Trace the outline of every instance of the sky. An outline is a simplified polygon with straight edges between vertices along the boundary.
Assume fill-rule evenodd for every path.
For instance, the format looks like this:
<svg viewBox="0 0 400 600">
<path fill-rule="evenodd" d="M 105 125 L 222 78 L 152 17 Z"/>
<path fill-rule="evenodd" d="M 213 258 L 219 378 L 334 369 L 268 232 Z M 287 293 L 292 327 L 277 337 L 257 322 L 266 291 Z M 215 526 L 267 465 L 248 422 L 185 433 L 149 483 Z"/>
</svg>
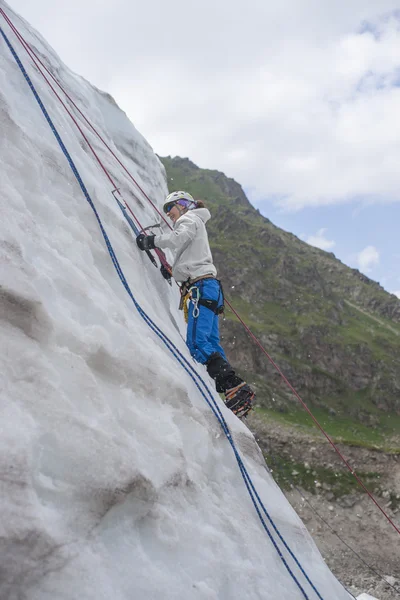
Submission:
<svg viewBox="0 0 400 600">
<path fill-rule="evenodd" d="M 48 0 L 14 0 L 10 5 L 40 31 L 69 67 L 112 95 L 159 155 L 186 156 L 202 168 L 218 169 L 241 184 L 253 205 L 280 227 L 321 248 L 332 252 L 344 263 L 358 269 L 400 297 L 399 243 L 400 199 L 400 9 L 399 0 L 338 0 L 334 2 L 315 0 L 249 0 L 159 1 L 91 0 L 58 3 Z"/>
</svg>

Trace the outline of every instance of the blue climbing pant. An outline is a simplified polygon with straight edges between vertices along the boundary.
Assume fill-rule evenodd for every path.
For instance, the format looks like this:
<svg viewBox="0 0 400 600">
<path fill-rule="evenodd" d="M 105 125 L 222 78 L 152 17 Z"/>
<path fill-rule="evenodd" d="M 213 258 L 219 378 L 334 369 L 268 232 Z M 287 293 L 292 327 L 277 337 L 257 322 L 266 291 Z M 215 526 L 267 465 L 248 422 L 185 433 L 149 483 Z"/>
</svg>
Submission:
<svg viewBox="0 0 400 600">
<path fill-rule="evenodd" d="M 220 343 L 218 315 L 212 310 L 206 306 L 198 304 L 198 317 L 193 314 L 195 306 L 193 300 L 190 300 L 186 343 L 193 358 L 200 363 L 205 364 L 210 356 L 216 352 L 220 353 L 222 357 L 226 360 L 225 353 Z M 198 288 L 199 298 L 217 301 L 217 309 L 223 305 L 223 295 L 220 283 L 215 279 L 204 279 L 196 283 L 194 287 Z"/>
</svg>

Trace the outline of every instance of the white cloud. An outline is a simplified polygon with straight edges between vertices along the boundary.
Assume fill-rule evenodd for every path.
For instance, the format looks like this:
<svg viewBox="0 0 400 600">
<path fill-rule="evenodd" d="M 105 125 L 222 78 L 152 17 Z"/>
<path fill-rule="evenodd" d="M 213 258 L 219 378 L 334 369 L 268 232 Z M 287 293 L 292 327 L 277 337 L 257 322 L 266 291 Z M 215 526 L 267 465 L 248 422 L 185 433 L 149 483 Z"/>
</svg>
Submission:
<svg viewBox="0 0 400 600">
<path fill-rule="evenodd" d="M 71 67 L 113 95 L 158 153 L 188 156 L 200 166 L 220 169 L 253 190 L 252 201 L 258 201 L 270 197 L 280 198 L 282 208 L 294 210 L 304 207 L 348 202 L 356 196 L 372 202 L 400 200 L 400 120 L 398 116 L 400 89 L 397 85 L 400 66 L 400 17 L 394 16 L 399 0 L 353 0 L 349 2 L 321 2 L 317 0 L 283 0 L 279 3 L 249 0 L 244 11 L 240 0 L 205 0 L 201 4 L 178 0 L 134 3 L 118 0 L 113 3 L 71 0 L 60 7 L 49 0 L 13 0 L 13 6 L 36 25 Z"/>
<path fill-rule="evenodd" d="M 335 241 L 327 239 L 325 236 L 326 228 L 321 228 L 316 234 L 306 237 L 305 241 L 309 244 L 319 248 L 323 250 L 329 250 L 335 246 Z"/>
<path fill-rule="evenodd" d="M 362 272 L 367 273 L 371 271 L 373 266 L 378 266 L 380 257 L 378 250 L 373 246 L 366 246 L 357 256 L 357 261 L 359 268 Z"/>
</svg>

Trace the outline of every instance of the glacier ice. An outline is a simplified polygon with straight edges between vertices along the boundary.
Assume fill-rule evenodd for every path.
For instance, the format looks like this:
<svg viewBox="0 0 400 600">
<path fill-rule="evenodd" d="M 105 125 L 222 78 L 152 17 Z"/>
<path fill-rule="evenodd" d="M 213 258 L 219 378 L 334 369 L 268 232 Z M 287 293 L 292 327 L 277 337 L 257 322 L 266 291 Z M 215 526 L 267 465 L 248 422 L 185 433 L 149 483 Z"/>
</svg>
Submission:
<svg viewBox="0 0 400 600">
<path fill-rule="evenodd" d="M 0 38 L 0 166 L 1 180 L 0 303 L 1 367 L 0 504 L 2 517 L 0 527 L 0 597 L 9 600 L 115 600 L 268 599 L 291 600 L 304 597 L 291 579 L 254 510 L 229 443 L 193 381 L 142 319 L 118 278 L 93 213 L 13 57 Z M 71 121 L 1 16 L 1 26 L 20 56 L 83 179 L 108 234 L 125 275 L 138 302 L 190 362 L 184 341 L 185 325 L 177 310 L 178 290 L 167 285 L 146 257 L 137 251 L 132 234 L 114 200 L 110 185 Z M 152 149 L 112 99 L 69 70 L 35 30 L 0 0 L 0 4 L 57 79 L 65 87 L 155 203 L 160 206 L 167 192 L 164 169 Z M 215 394 L 253 481 L 274 522 L 325 600 L 345 600 L 350 596 L 329 571 L 307 531 L 271 477 L 251 432 L 225 408 Z M 134 211 L 145 225 L 155 221 L 154 210 L 95 136 L 87 130 L 88 137 Z M 311 600 L 317 597 L 279 541 L 279 546 Z M 196 368 L 214 390 L 202 366 Z"/>
</svg>

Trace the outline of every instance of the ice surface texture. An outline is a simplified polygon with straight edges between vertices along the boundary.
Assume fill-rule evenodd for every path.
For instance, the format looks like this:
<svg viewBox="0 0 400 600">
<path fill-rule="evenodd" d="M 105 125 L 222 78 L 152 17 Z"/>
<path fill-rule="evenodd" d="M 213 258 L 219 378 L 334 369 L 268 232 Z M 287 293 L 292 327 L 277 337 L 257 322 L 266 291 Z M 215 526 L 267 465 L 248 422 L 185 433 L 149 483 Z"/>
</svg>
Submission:
<svg viewBox="0 0 400 600">
<path fill-rule="evenodd" d="M 0 293 L 1 379 L 0 492 L 1 520 L 0 529 L 0 597 L 9 600 L 123 600 L 208 599 L 221 600 L 275 598 L 282 600 L 302 598 L 261 526 L 244 485 L 229 443 L 193 382 L 140 317 L 117 276 L 94 215 L 18 67 L 2 39 L 0 43 L 0 169 L 1 180 Z M 145 310 L 190 360 L 184 343 L 185 325 L 177 310 L 178 290 L 169 287 L 144 255 L 139 253 L 106 179 L 73 124 L 9 30 L 2 22 L 68 149 L 97 208 L 134 295 Z M 0 2 L 27 39 L 154 201 L 160 206 L 167 192 L 164 169 L 150 147 L 111 98 L 68 69 L 38 33 Z M 344 599 L 349 596 L 330 573 L 304 527 L 268 473 L 256 443 L 245 426 L 221 406 L 258 491 L 274 521 L 325 600 Z M 88 131 L 89 138 L 143 224 L 154 222 L 157 215 L 95 136 Z M 311 599 L 317 595 L 301 580 Z"/>
</svg>

